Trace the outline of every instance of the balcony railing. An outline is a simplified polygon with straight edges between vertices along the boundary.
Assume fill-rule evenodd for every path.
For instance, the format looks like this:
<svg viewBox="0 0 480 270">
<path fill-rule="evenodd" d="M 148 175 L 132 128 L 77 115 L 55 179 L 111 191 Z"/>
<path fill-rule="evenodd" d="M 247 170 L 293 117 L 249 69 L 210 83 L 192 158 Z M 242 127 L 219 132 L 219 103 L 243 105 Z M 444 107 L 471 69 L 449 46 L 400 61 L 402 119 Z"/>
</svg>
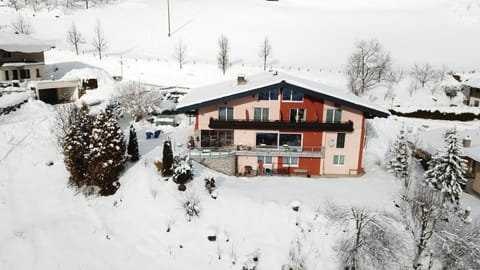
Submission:
<svg viewBox="0 0 480 270">
<path fill-rule="evenodd" d="M 298 157 L 317 157 L 322 158 L 324 157 L 325 147 L 323 146 L 314 146 L 292 147 L 286 147 L 266 148 L 259 146 L 253 147 L 241 145 L 237 145 L 237 147 L 206 148 L 202 148 L 201 150 L 194 150 L 190 151 L 190 156 L 193 158 L 221 158 L 233 156 L 268 156 L 277 157 L 281 156 Z"/>
<path fill-rule="evenodd" d="M 353 131 L 353 122 L 349 121 L 340 123 L 326 123 L 313 121 L 295 122 L 271 121 L 264 121 L 242 120 L 221 120 L 210 118 L 209 128 L 214 129 L 240 129 L 263 130 L 284 130 L 307 131 L 326 131 L 345 132 L 349 132 Z"/>
</svg>

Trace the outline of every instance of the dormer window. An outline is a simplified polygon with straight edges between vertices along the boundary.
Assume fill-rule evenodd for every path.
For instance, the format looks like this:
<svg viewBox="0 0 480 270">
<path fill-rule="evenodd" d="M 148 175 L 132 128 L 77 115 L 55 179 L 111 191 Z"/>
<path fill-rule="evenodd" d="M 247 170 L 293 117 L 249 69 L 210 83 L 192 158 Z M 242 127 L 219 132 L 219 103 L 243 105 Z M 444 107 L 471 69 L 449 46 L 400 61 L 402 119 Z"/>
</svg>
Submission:
<svg viewBox="0 0 480 270">
<path fill-rule="evenodd" d="M 287 102 L 292 101 L 294 102 L 303 101 L 303 93 L 295 91 L 291 89 L 285 88 L 283 91 L 282 99 Z"/>
<path fill-rule="evenodd" d="M 2 51 L 2 58 L 11 58 L 11 53 L 7 51 Z"/>
</svg>

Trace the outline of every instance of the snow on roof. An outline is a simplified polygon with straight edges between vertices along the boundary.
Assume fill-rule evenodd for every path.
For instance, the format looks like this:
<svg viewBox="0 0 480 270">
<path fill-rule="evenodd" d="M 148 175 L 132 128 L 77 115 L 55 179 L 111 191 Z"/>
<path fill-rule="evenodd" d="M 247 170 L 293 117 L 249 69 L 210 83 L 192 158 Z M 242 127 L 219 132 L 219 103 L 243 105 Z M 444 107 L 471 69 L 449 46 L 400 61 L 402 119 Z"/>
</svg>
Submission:
<svg viewBox="0 0 480 270">
<path fill-rule="evenodd" d="M 29 53 L 42 52 L 50 49 L 54 46 L 45 42 L 31 37 L 27 35 L 21 34 L 15 34 L 3 32 L 0 32 L 0 49 L 5 51 L 12 52 L 20 52 Z"/>
<path fill-rule="evenodd" d="M 420 137 L 422 148 L 429 153 L 432 154 L 439 150 L 443 150 L 445 146 L 445 133 L 452 128 L 439 128 L 422 133 Z M 464 154 L 468 157 L 479 162 L 480 162 L 480 127 L 475 129 L 457 130 L 457 135 L 461 143 L 465 137 L 470 137 L 471 141 L 471 147 L 464 147 L 463 150 Z"/>
<path fill-rule="evenodd" d="M 480 88 L 480 77 L 475 77 L 471 78 L 465 81 L 464 84 L 468 86 L 476 88 Z"/>
<path fill-rule="evenodd" d="M 205 106 L 204 103 L 216 100 L 226 100 L 237 96 L 246 93 L 262 88 L 271 86 L 276 84 L 285 83 L 305 89 L 324 97 L 328 100 L 340 100 L 352 105 L 361 110 L 365 109 L 379 116 L 386 116 L 390 114 L 387 110 L 374 105 L 363 99 L 350 93 L 345 90 L 336 89 L 332 87 L 316 82 L 297 77 L 277 71 L 265 72 L 249 76 L 245 76 L 246 83 L 238 84 L 236 79 L 202 87 L 191 89 L 187 95 L 181 99 L 176 109 L 180 111 L 185 111 L 193 109 L 197 107 Z"/>
<path fill-rule="evenodd" d="M 8 63 L 4 63 L 3 65 L 0 66 L 5 67 L 20 67 L 36 65 L 42 65 L 45 63 L 41 62 L 12 62 Z"/>
</svg>

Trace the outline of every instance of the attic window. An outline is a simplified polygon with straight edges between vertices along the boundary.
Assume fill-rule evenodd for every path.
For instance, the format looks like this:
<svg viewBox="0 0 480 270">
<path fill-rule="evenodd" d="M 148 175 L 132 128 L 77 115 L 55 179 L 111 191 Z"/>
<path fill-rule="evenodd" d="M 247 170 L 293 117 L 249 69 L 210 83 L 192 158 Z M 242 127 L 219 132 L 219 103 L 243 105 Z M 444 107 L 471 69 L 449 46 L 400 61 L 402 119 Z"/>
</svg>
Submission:
<svg viewBox="0 0 480 270">
<path fill-rule="evenodd" d="M 2 58 L 11 58 L 11 53 L 7 51 L 2 51 Z"/>
<path fill-rule="evenodd" d="M 237 77 L 237 85 L 242 85 L 246 84 L 246 78 L 244 74 L 239 74 Z"/>
</svg>

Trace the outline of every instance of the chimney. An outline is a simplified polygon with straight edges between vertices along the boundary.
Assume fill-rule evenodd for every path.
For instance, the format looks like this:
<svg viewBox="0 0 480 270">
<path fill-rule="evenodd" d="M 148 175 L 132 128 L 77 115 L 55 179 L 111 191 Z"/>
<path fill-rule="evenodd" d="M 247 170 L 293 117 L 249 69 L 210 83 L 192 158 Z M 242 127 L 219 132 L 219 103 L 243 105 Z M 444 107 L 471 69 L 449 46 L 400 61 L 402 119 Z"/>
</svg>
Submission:
<svg viewBox="0 0 480 270">
<path fill-rule="evenodd" d="M 468 136 L 464 138 L 463 141 L 463 147 L 467 148 L 472 146 L 471 145 L 472 140 L 470 136 Z"/>
<path fill-rule="evenodd" d="M 244 74 L 241 74 L 237 75 L 237 85 L 243 85 L 247 83 L 245 82 L 247 82 Z"/>
</svg>

